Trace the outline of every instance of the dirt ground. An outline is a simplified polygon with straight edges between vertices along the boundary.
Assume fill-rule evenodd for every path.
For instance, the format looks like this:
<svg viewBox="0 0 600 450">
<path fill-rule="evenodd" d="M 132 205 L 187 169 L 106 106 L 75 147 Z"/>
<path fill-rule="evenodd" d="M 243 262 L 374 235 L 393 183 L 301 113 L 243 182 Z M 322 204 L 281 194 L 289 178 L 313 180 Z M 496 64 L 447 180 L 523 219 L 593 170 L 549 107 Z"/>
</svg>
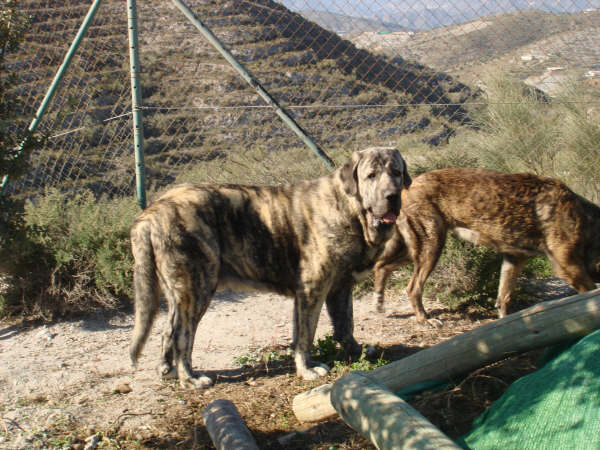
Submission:
<svg viewBox="0 0 600 450">
<path fill-rule="evenodd" d="M 44 325 L 18 324 L 0 325 L 0 449 L 49 448 L 169 448 L 214 448 L 201 419 L 202 408 L 214 399 L 225 398 L 234 402 L 261 448 L 373 448 L 368 442 L 338 419 L 315 424 L 300 424 L 293 415 L 290 404 L 295 395 L 324 382 L 332 381 L 337 374 L 318 382 L 306 382 L 295 378 L 292 359 L 241 367 L 240 363 L 267 350 L 283 353 L 291 341 L 292 300 L 277 295 L 224 293 L 217 296 L 200 324 L 193 353 L 193 366 L 196 371 L 202 370 L 216 380 L 215 386 L 205 391 L 183 390 L 174 382 L 159 380 L 155 371 L 160 349 L 160 330 L 167 314 L 162 311 L 135 371 L 130 365 L 127 350 L 133 323 L 132 314 L 96 315 Z M 394 360 L 495 319 L 494 312 L 451 312 L 435 301 L 425 301 L 425 308 L 443 324 L 437 329 L 416 324 L 407 300 L 391 295 L 386 314 L 375 314 L 369 294 L 355 300 L 355 335 L 360 342 L 376 345 L 384 359 Z M 460 408 L 474 409 L 457 401 L 455 411 L 429 418 L 451 435 L 463 432 L 470 419 Z M 427 405 L 433 405 L 432 416 L 441 412 L 435 401 L 450 402 L 436 394 L 430 400 L 422 396 L 413 402 L 427 414 Z M 331 331 L 328 316 L 323 310 L 317 333 L 320 338 Z M 516 363 L 526 369 L 531 365 L 529 359 Z"/>
</svg>

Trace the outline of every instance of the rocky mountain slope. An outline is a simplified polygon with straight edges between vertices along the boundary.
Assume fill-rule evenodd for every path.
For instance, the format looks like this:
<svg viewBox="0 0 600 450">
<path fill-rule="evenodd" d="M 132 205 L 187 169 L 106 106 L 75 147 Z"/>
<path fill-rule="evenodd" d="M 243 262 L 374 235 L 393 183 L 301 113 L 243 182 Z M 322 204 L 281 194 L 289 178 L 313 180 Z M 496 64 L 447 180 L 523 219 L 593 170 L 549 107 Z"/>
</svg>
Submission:
<svg viewBox="0 0 600 450">
<path fill-rule="evenodd" d="M 351 33 L 374 31 L 378 32 L 382 31 L 386 32 L 409 31 L 410 29 L 401 25 L 391 22 L 361 17 L 357 17 L 317 10 L 300 10 L 299 12 L 302 16 L 311 21 L 328 30 L 341 35 Z"/>
<path fill-rule="evenodd" d="M 470 22 L 419 33 L 398 32 L 383 34 L 372 32 L 357 33 L 347 36 L 356 46 L 380 54 L 394 55 L 419 62 L 454 75 L 462 76 L 466 82 L 473 82 L 481 73 L 501 70 L 509 73 L 514 77 L 524 80 L 531 76 L 540 76 L 549 68 L 560 67 L 570 71 L 571 78 L 582 79 L 588 71 L 596 69 L 600 58 L 600 47 L 594 44 L 600 36 L 600 10 L 571 13 L 550 13 L 537 10 L 485 16 Z"/>
</svg>

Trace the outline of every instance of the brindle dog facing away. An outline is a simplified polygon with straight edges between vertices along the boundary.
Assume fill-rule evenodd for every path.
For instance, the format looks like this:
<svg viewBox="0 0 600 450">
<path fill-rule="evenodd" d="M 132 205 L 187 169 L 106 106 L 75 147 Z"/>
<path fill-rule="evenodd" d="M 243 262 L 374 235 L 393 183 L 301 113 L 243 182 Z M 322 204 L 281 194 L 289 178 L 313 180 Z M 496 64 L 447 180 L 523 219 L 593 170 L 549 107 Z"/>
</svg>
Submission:
<svg viewBox="0 0 600 450">
<path fill-rule="evenodd" d="M 378 310 L 383 312 L 385 283 L 391 272 L 403 264 L 414 263 L 414 270 L 407 287 L 407 294 L 419 323 L 428 323 L 422 300 L 424 283 L 436 265 L 444 245 L 448 231 L 453 230 L 462 239 L 491 248 L 503 255 L 503 260 L 496 306 L 501 317 L 506 316 L 518 275 L 527 261 L 535 255 L 546 254 L 552 264 L 555 274 L 563 279 L 579 292 L 594 289 L 600 280 L 600 208 L 572 191 L 559 180 L 539 177 L 531 174 L 505 174 L 489 170 L 450 168 L 431 171 L 415 177 L 410 188 L 402 193 L 402 208 L 393 238 L 388 241 L 381 257 L 375 264 L 375 296 Z"/>
<path fill-rule="evenodd" d="M 351 289 L 356 278 L 369 272 L 387 240 L 392 234 L 400 207 L 402 188 L 411 184 L 404 161 L 398 151 L 390 148 L 371 148 L 353 153 L 347 163 L 327 176 L 297 184 L 274 187 L 257 187 L 233 185 L 188 184 L 172 188 L 157 199 L 137 218 L 130 232 L 134 258 L 135 320 L 130 353 L 134 365 L 149 334 L 159 306 L 160 290 L 168 302 L 168 321 L 162 337 L 162 359 L 158 369 L 161 375 L 177 374 L 182 387 L 208 387 L 213 381 L 207 376 L 193 377 L 191 370 L 191 359 L 196 329 L 217 288 L 228 287 L 267 290 L 294 297 L 294 326 L 293 337 L 297 375 L 310 380 L 326 375 L 328 367 L 311 364 L 310 353 L 321 308 L 325 302 L 335 331 L 333 336 L 352 352 L 361 351 L 353 336 Z"/>
</svg>

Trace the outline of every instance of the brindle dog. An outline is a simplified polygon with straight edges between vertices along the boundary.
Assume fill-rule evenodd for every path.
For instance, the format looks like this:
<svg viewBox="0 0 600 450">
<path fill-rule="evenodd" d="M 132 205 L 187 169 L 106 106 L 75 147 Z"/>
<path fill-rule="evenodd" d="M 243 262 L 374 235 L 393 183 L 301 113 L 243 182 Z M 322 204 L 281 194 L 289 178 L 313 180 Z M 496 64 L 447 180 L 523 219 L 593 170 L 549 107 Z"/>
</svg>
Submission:
<svg viewBox="0 0 600 450">
<path fill-rule="evenodd" d="M 261 187 L 231 185 L 185 184 L 167 191 L 140 214 L 130 231 L 134 258 L 135 320 L 130 353 L 134 365 L 149 334 L 159 306 L 160 290 L 168 302 L 168 321 L 162 337 L 162 359 L 158 372 L 164 376 L 174 371 L 183 387 L 204 387 L 213 384 L 208 376 L 194 377 L 190 369 L 195 333 L 199 322 L 206 311 L 217 288 L 228 287 L 267 290 L 294 297 L 294 328 L 293 337 L 297 375 L 310 380 L 327 374 L 327 366 L 311 364 L 310 353 L 321 308 L 325 302 L 333 324 L 335 338 L 351 351 L 361 351 L 353 335 L 351 290 L 356 277 L 369 272 L 393 231 L 401 203 L 401 190 L 411 182 L 403 159 L 397 150 L 386 148 L 372 148 L 353 153 L 348 163 L 326 176 L 292 185 Z"/>
<path fill-rule="evenodd" d="M 393 238 L 389 240 L 381 257 L 375 264 L 375 294 L 378 310 L 383 311 L 385 283 L 391 272 L 402 265 L 414 262 L 414 271 L 407 287 L 407 294 L 419 323 L 428 323 L 422 300 L 424 283 L 436 265 L 444 245 L 448 230 L 454 230 L 461 239 L 490 247 L 504 256 L 496 305 L 501 318 L 507 314 L 517 278 L 526 262 L 535 255 L 545 254 L 550 259 L 555 273 L 579 292 L 594 289 L 600 280 L 600 208 L 572 191 L 559 180 L 528 174 L 505 174 L 489 170 L 451 168 L 431 171 L 415 177 L 410 188 L 402 193 L 402 208 Z"/>
</svg>

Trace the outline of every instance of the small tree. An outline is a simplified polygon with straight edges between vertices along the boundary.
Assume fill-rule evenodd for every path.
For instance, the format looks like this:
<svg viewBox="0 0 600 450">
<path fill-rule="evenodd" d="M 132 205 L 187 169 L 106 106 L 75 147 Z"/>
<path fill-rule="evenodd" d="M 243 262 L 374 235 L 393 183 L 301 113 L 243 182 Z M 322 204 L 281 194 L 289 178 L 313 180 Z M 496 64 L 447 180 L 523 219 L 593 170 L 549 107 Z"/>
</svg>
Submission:
<svg viewBox="0 0 600 450">
<path fill-rule="evenodd" d="M 27 154 L 41 143 L 29 131 L 18 128 L 17 113 L 21 99 L 15 93 L 13 89 L 18 79 L 18 75 L 7 68 L 6 57 L 16 51 L 23 40 L 30 21 L 19 9 L 18 0 L 0 0 L 0 181 L 7 177 L 13 179 L 23 174 L 27 168 Z M 27 239 L 23 219 L 23 204 L 8 193 L 5 187 L 0 191 L 0 277 L 2 282 L 14 277 L 23 266 L 30 252 L 25 249 L 30 247 Z M 0 316 L 5 315 L 11 309 L 4 297 L 0 296 Z"/>
<path fill-rule="evenodd" d="M 0 176 L 16 177 L 22 174 L 26 167 L 25 158 L 28 151 L 35 146 L 36 142 L 26 131 L 19 131 L 15 124 L 15 113 L 19 99 L 10 92 L 17 80 L 17 74 L 9 71 L 6 66 L 6 56 L 12 52 L 16 51 L 23 40 L 26 31 L 29 25 L 29 19 L 18 8 L 18 0 L 6 0 L 1 2 L 0 19 Z"/>
</svg>

